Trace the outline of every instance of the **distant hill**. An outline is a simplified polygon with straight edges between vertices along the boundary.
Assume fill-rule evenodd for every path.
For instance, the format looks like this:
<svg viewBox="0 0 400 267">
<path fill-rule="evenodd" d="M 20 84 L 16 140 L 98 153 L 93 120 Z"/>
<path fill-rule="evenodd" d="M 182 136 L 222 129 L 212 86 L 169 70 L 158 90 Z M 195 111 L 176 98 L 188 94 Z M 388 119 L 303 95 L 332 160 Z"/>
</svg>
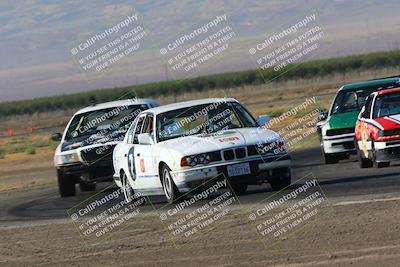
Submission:
<svg viewBox="0 0 400 267">
<path fill-rule="evenodd" d="M 245 1 L 233 0 L 190 0 L 130 1 L 126 0 L 66 1 L 59 0 L 17 1 L 5 0 L 0 2 L 0 102 L 85 91 L 100 88 L 119 87 L 177 78 L 185 78 L 166 69 L 166 58 L 160 55 L 159 49 L 183 34 L 194 29 L 218 15 L 226 13 L 228 17 L 227 24 L 232 26 L 237 36 L 232 41 L 227 55 L 208 64 L 189 77 L 256 68 L 248 52 L 249 48 L 270 35 L 290 26 L 304 16 L 314 13 L 316 17 L 316 22 L 326 33 L 318 53 L 313 54 L 313 59 L 324 58 L 398 49 L 400 41 L 400 26 L 398 15 L 400 4 L 399 0 L 357 0 L 351 1 L 343 0 L 321 1 L 311 0 L 284 1 L 272 0 Z M 131 13 L 138 11 L 140 21 L 149 35 L 139 52 L 115 65 L 101 76 L 86 75 L 72 58 L 70 50 L 82 40 L 111 26 Z"/>
</svg>

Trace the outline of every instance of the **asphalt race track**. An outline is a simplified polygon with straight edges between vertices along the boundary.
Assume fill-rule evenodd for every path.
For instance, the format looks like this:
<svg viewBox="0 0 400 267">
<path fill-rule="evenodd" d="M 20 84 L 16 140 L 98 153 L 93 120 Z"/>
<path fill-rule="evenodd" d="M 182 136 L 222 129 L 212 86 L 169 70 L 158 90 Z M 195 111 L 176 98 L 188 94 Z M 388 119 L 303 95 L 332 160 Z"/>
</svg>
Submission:
<svg viewBox="0 0 400 267">
<path fill-rule="evenodd" d="M 349 159 L 333 165 L 325 165 L 322 161 L 319 149 L 312 149 L 292 153 L 293 159 L 293 182 L 311 173 L 317 179 L 327 198 L 333 204 L 347 203 L 356 201 L 373 201 L 383 199 L 391 199 L 400 197 L 400 164 L 396 163 L 388 168 L 378 169 L 371 168 L 367 169 L 360 169 L 354 156 Z M 56 187 L 16 191 L 8 191 L 0 194 L 0 226 L 18 226 L 54 223 L 58 221 L 65 222 L 70 219 L 66 211 L 95 194 L 96 193 L 81 193 L 78 189 L 76 197 L 60 198 Z M 240 203 L 244 205 L 254 205 L 274 193 L 268 184 L 261 186 L 252 186 L 245 195 L 239 197 Z M 146 205 L 143 210 L 151 212 L 165 205 L 162 198 L 151 198 L 152 205 Z M 111 184 L 102 184 L 104 191 L 98 195 L 114 192 L 117 188 Z M 113 203 L 108 203 L 103 209 L 109 207 Z M 290 187 L 295 188 L 296 184 Z"/>
</svg>

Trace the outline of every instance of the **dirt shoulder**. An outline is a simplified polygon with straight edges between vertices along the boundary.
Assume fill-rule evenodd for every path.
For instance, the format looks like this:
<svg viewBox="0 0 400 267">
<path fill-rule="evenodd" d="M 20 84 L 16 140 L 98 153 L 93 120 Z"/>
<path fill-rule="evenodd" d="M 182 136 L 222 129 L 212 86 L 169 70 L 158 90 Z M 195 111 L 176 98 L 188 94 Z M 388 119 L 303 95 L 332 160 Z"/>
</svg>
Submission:
<svg viewBox="0 0 400 267">
<path fill-rule="evenodd" d="M 16 228 L 0 228 L 1 244 L 0 265 L 13 266 L 179 266 L 288 266 L 396 266 L 400 258 L 400 233 L 399 229 L 400 211 L 400 200 L 333 206 L 330 212 L 322 213 L 318 220 L 310 223 L 293 235 L 283 238 L 270 247 L 266 247 L 246 217 L 236 212 L 225 217 L 223 224 L 195 241 L 172 243 L 166 230 L 157 216 L 151 215 L 141 216 L 135 219 L 133 224 L 114 234 L 110 239 L 94 245 L 85 246 L 72 223 Z"/>
<path fill-rule="evenodd" d="M 16 153 L 7 155 L 5 159 L 0 159 L 0 191 L 3 191 L 15 189 L 21 189 L 46 186 L 54 186 L 56 183 L 56 172 L 53 163 L 53 159 L 54 151 L 47 148 L 41 148 L 43 149 L 38 149 L 34 155 L 29 155 L 25 153 Z"/>
</svg>

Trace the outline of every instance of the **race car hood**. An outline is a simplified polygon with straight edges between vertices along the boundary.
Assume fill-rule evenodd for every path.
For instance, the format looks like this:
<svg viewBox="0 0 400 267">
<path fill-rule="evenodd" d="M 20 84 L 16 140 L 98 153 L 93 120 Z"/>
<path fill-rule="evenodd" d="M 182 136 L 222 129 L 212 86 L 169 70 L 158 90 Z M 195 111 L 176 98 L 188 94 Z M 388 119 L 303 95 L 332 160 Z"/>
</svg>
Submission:
<svg viewBox="0 0 400 267">
<path fill-rule="evenodd" d="M 346 112 L 348 113 L 335 114 L 331 115 L 329 119 L 329 123 L 330 129 L 338 129 L 355 127 L 356 122 L 358 117 L 359 112 Z"/>
<path fill-rule="evenodd" d="M 89 147 L 101 146 L 108 143 L 122 141 L 124 137 L 126 131 L 111 131 L 106 134 L 94 134 L 90 136 L 87 136 L 78 138 L 68 141 L 63 141 L 61 147 L 61 151 L 68 151 L 83 148 L 87 149 Z"/>
<path fill-rule="evenodd" d="M 254 145 L 260 143 L 271 143 L 282 139 L 278 134 L 273 131 L 255 127 L 253 128 L 242 128 L 226 130 L 211 134 L 205 135 L 186 136 L 166 141 L 159 143 L 163 147 L 178 152 L 183 155 L 192 155 L 207 152 L 221 150 L 228 148 L 241 146 Z"/>
<path fill-rule="evenodd" d="M 400 114 L 398 114 L 396 115 L 388 116 L 374 119 L 374 121 L 380 125 L 383 130 L 396 130 L 400 129 Z"/>
</svg>

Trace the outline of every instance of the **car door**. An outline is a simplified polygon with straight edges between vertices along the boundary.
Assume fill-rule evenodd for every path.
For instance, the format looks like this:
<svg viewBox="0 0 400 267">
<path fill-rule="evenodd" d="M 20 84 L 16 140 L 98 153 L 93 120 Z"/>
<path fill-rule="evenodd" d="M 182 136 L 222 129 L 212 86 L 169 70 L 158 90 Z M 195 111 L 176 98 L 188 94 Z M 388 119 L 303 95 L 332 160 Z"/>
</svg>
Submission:
<svg viewBox="0 0 400 267">
<path fill-rule="evenodd" d="M 154 136 L 155 130 L 154 115 L 151 113 L 147 113 L 145 119 L 143 126 L 140 133 L 148 133 L 151 137 L 153 141 L 153 144 L 135 144 L 134 156 L 137 179 L 136 181 L 142 189 L 146 189 L 147 193 L 151 194 L 160 189 L 161 185 L 158 175 L 157 161 L 155 155 L 155 146 L 154 142 L 155 134 Z"/>
<path fill-rule="evenodd" d="M 139 116 L 132 127 L 133 128 L 129 130 L 126 142 L 124 149 L 124 153 L 126 168 L 128 170 L 127 175 L 131 178 L 133 182 L 135 182 L 137 177 L 136 174 L 136 169 L 134 157 L 135 153 L 135 147 L 138 143 L 137 136 L 140 133 L 144 123 L 145 119 L 145 114 Z"/>
<path fill-rule="evenodd" d="M 370 126 L 368 122 L 370 119 L 373 100 L 373 95 L 370 95 L 366 101 L 364 111 L 360 114 L 360 118 L 358 121 L 358 125 L 356 125 L 356 140 L 360 140 L 359 148 L 360 150 L 363 154 L 365 158 L 368 158 L 368 152 L 371 148 L 371 143 L 369 129 Z"/>
</svg>

